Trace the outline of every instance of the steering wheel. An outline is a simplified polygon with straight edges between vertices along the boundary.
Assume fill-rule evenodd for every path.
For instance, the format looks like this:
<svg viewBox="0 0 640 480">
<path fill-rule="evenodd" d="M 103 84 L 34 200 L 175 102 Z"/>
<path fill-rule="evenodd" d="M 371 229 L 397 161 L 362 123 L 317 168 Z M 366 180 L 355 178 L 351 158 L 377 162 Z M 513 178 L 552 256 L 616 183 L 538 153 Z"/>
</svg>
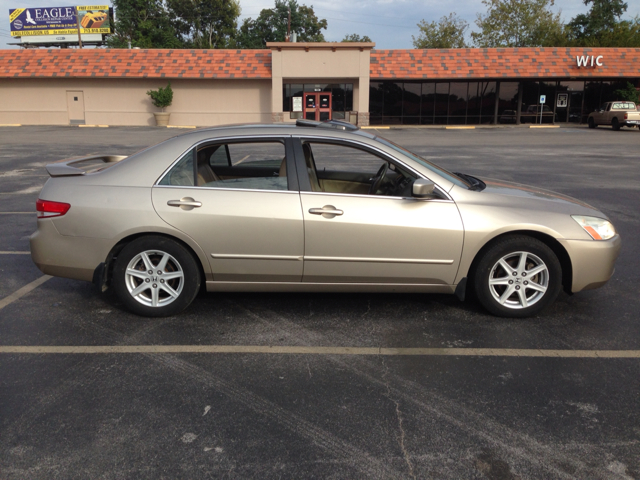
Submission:
<svg viewBox="0 0 640 480">
<path fill-rule="evenodd" d="M 384 178 L 388 170 L 389 166 L 389 162 L 384 162 L 378 171 L 375 176 L 370 179 L 372 182 L 368 194 L 370 195 L 374 195 L 381 185 Z"/>
</svg>

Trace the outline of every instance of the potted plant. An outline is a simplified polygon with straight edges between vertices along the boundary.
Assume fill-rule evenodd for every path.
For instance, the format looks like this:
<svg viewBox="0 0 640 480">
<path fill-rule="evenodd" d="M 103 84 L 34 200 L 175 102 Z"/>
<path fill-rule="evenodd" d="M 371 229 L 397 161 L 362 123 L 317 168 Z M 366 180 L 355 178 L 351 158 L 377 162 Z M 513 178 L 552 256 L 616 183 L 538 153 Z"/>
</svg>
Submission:
<svg viewBox="0 0 640 480">
<path fill-rule="evenodd" d="M 161 87 L 157 90 L 150 90 L 146 92 L 151 98 L 154 106 L 162 109 L 162 112 L 154 112 L 155 121 L 157 126 L 168 126 L 170 113 L 165 111 L 165 108 L 171 105 L 173 97 L 173 92 L 170 83 L 164 88 Z"/>
</svg>

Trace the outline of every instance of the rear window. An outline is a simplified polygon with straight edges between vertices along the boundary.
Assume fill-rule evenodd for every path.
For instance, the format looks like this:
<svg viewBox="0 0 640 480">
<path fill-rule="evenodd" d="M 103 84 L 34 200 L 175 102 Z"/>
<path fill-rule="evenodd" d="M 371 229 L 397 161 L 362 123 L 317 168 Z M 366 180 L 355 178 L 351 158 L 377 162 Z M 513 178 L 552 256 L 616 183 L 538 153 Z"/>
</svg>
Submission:
<svg viewBox="0 0 640 480">
<path fill-rule="evenodd" d="M 620 109 L 635 110 L 636 108 L 635 104 L 631 102 L 616 102 L 612 105 L 614 109 Z"/>
</svg>

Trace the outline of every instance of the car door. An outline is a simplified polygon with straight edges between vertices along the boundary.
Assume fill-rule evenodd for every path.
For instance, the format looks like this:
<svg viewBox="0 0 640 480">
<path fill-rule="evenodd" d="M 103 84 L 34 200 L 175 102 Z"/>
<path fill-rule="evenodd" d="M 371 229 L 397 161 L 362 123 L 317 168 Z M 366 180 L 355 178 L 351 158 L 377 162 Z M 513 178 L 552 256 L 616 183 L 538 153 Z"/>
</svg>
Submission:
<svg viewBox="0 0 640 480">
<path fill-rule="evenodd" d="M 411 187 L 405 188 L 405 195 L 397 194 L 408 180 L 412 184 L 413 178 L 400 178 L 409 174 L 399 164 L 364 147 L 346 143 L 332 143 L 325 140 L 306 137 L 296 146 L 297 168 L 300 173 L 301 199 L 304 220 L 305 246 L 303 282 L 339 283 L 430 284 L 453 284 L 462 250 L 463 226 L 457 207 L 445 194 L 429 200 L 413 198 L 406 193 Z M 362 183 L 366 182 L 368 189 L 380 166 L 389 161 L 392 169 L 386 172 L 399 186 L 394 191 L 376 192 L 362 191 Z"/>
<path fill-rule="evenodd" d="M 290 139 L 282 136 L 256 139 L 233 139 L 204 142 L 193 147 L 166 173 L 152 189 L 153 204 L 159 216 L 167 223 L 191 236 L 209 256 L 214 282 L 299 282 L 302 276 L 304 244 L 303 222 L 294 163 Z"/>
</svg>

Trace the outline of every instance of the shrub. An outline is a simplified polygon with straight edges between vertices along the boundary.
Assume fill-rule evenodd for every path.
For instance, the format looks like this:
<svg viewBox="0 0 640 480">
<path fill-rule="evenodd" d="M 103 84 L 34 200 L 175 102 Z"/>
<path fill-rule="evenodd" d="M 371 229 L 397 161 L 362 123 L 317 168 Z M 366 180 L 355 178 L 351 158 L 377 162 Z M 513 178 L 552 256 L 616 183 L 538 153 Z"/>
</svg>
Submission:
<svg viewBox="0 0 640 480">
<path fill-rule="evenodd" d="M 161 108 L 163 112 L 165 108 L 171 105 L 173 97 L 173 92 L 169 81 L 167 87 L 163 88 L 161 87 L 157 90 L 150 90 L 145 93 L 151 97 L 154 107 Z"/>
</svg>

